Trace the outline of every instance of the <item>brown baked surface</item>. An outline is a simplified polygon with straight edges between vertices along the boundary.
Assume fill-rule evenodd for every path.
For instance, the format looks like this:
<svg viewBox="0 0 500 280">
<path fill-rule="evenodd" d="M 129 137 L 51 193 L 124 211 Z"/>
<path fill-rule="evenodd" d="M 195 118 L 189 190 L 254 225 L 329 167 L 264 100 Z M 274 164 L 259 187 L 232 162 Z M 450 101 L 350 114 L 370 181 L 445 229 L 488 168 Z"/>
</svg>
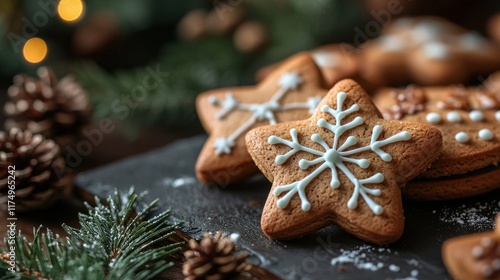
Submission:
<svg viewBox="0 0 500 280">
<path fill-rule="evenodd" d="M 264 233 L 274 239 L 293 239 L 334 223 L 361 239 L 378 244 L 386 244 L 398 241 L 403 231 L 404 220 L 400 187 L 410 179 L 424 171 L 438 155 L 443 141 L 439 130 L 424 124 L 384 120 L 370 98 L 358 84 L 352 80 L 343 80 L 336 85 L 323 100 L 312 117 L 306 120 L 256 128 L 249 132 L 246 137 L 248 149 L 257 165 L 269 180 L 273 182 L 272 188 L 264 208 L 261 223 Z M 337 108 L 337 95 L 340 91 L 348 94 L 343 106 L 344 111 L 355 103 L 359 105 L 359 111 L 345 117 L 341 124 L 349 123 L 357 116 L 363 117 L 365 123 L 352 129 L 340 136 L 339 145 L 345 141 L 348 136 L 356 136 L 359 140 L 353 148 L 369 145 L 372 134 L 372 128 L 376 125 L 381 125 L 384 129 L 378 140 L 386 139 L 403 131 L 408 131 L 412 135 L 409 140 L 392 143 L 381 148 L 392 156 L 392 161 L 386 162 L 370 150 L 351 156 L 358 159 L 363 158 L 371 162 L 370 166 L 364 169 L 352 163 L 345 162 L 345 166 L 359 179 L 366 178 L 381 172 L 385 178 L 383 182 L 366 184 L 368 188 L 382 190 L 381 196 L 369 196 L 384 209 L 382 214 L 376 216 L 360 195 L 357 207 L 351 210 L 346 206 L 355 187 L 342 171 L 337 170 L 340 186 L 334 189 L 329 186 L 333 175 L 330 169 L 325 169 L 306 186 L 305 193 L 311 205 L 310 210 L 306 212 L 301 209 L 301 199 L 296 195 L 291 199 L 289 205 L 282 209 L 277 208 L 277 198 L 272 192 L 278 187 L 298 181 L 310 174 L 320 164 L 311 166 L 304 170 L 298 167 L 299 159 L 311 160 L 318 157 L 303 151 L 298 152 L 281 165 L 275 163 L 276 156 L 285 154 L 292 149 L 285 144 L 269 144 L 268 139 L 272 135 L 285 139 L 291 140 L 290 131 L 294 127 L 298 132 L 298 140 L 303 146 L 312 147 L 318 150 L 326 150 L 322 146 L 311 140 L 311 135 L 318 133 L 330 146 L 333 141 L 333 133 L 316 125 L 319 119 L 324 118 L 331 124 L 335 124 L 334 118 L 320 109 L 323 105 L 328 105 L 332 108 Z"/>
<path fill-rule="evenodd" d="M 340 44 L 333 44 L 321 46 L 313 50 L 309 51 L 315 61 L 320 69 L 328 88 L 332 87 L 336 83 L 341 80 L 347 78 L 354 78 L 358 77 L 359 63 L 358 56 L 359 58 L 359 51 L 354 46 L 344 43 Z M 284 62 L 278 62 L 271 65 L 266 66 L 258 70 L 256 74 L 256 81 L 260 82 L 266 78 L 271 73 Z"/>
<path fill-rule="evenodd" d="M 439 178 L 423 179 L 424 178 L 410 180 L 402 189 L 403 197 L 405 198 L 417 200 L 440 200 L 457 199 L 469 197 L 482 194 L 497 189 L 500 184 L 500 167 L 496 166 L 491 166 L 480 170 L 470 172 L 466 174 Z"/>
<path fill-rule="evenodd" d="M 411 83 L 416 83 L 420 85 L 446 85 L 456 83 L 463 83 L 482 74 L 487 74 L 500 69 L 500 47 L 479 34 L 462 28 L 441 18 L 429 16 L 422 16 L 409 18 L 400 18 L 393 21 L 383 29 L 379 37 L 362 45 L 363 52 L 360 58 L 360 75 L 370 83 L 377 86 L 400 85 Z"/>
<path fill-rule="evenodd" d="M 427 99 L 424 103 L 423 111 L 404 115 L 400 120 L 431 124 L 425 119 L 429 113 L 438 113 L 442 120 L 441 122 L 432 125 L 439 129 L 443 136 L 443 148 L 439 157 L 426 172 L 421 175 L 422 178 L 435 178 L 463 174 L 476 170 L 482 169 L 500 162 L 500 123 L 495 116 L 497 109 L 480 109 L 484 115 L 484 121 L 474 121 L 470 119 L 469 114 L 472 108 L 467 110 L 459 109 L 443 109 L 439 107 L 439 103 L 448 102 L 450 97 L 450 91 L 457 90 L 455 87 L 425 87 L 420 89 L 422 89 Z M 394 93 L 401 92 L 401 90 L 393 89 L 382 89 L 374 95 L 374 102 L 385 116 L 390 116 L 390 111 L 397 103 Z M 476 106 L 478 96 L 484 94 L 484 89 L 478 88 L 464 88 L 465 93 L 472 106 Z M 478 132 L 482 129 L 489 129 L 494 135 L 493 139 L 488 141 L 478 138 Z M 466 132 L 470 140 L 465 143 L 456 142 L 455 135 L 460 132 Z M 452 111 L 457 112 L 461 119 L 459 123 L 448 121 L 446 115 Z M 459 185 L 466 189 L 467 186 Z"/>
<path fill-rule="evenodd" d="M 290 90 L 281 100 L 282 104 L 301 102 L 305 102 L 308 98 L 325 95 L 327 91 L 324 87 L 324 82 L 320 71 L 308 53 L 300 53 L 290 58 L 264 80 L 256 86 L 251 86 L 217 89 L 200 94 L 196 101 L 196 106 L 199 117 L 205 129 L 210 135 L 200 154 L 195 167 L 198 179 L 205 183 L 215 183 L 222 186 L 226 186 L 230 183 L 246 178 L 258 171 L 246 149 L 244 134 L 235 140 L 235 145 L 230 154 L 217 155 L 213 146 L 216 139 L 231 134 L 246 121 L 252 117 L 252 112 L 238 110 L 232 112 L 221 119 L 216 118 L 217 113 L 221 111 L 221 107 L 214 105 L 210 102 L 212 98 L 225 99 L 226 93 L 231 92 L 234 97 L 241 102 L 249 104 L 267 102 L 279 88 L 279 81 L 282 74 L 286 72 L 297 72 L 303 80 L 296 90 Z M 279 111 L 275 113 L 277 122 L 283 122 L 308 118 L 310 114 L 306 108 L 286 111 Z M 253 127 L 265 125 L 269 123 L 266 119 L 255 123 Z"/>
</svg>

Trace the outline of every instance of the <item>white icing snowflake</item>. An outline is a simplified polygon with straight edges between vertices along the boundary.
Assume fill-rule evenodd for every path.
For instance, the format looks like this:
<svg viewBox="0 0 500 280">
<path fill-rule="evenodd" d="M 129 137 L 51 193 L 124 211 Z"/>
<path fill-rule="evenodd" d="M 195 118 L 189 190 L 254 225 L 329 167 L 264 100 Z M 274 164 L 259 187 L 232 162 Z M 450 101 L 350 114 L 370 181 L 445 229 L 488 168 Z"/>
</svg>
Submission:
<svg viewBox="0 0 500 280">
<path fill-rule="evenodd" d="M 281 76 L 278 82 L 279 90 L 272 96 L 270 100 L 264 103 L 255 103 L 251 104 L 241 103 L 233 96 L 231 92 L 226 93 L 225 99 L 221 100 L 213 97 L 209 100 L 211 104 L 222 107 L 215 117 L 219 120 L 236 110 L 252 112 L 252 116 L 232 133 L 228 136 L 217 138 L 213 146 L 215 150 L 216 155 L 224 154 L 230 154 L 232 149 L 235 145 L 235 140 L 251 128 L 258 121 L 267 121 L 271 124 L 277 124 L 274 112 L 279 111 L 302 109 L 307 109 L 311 115 L 321 100 L 321 96 L 309 98 L 305 102 L 280 104 L 280 101 L 289 90 L 296 90 L 303 81 L 302 77 L 297 72 L 284 72 Z"/>
<path fill-rule="evenodd" d="M 359 110 L 359 106 L 355 104 L 345 110 L 341 110 L 347 95 L 344 91 L 337 94 L 337 110 L 325 105 L 320 110 L 331 115 L 337 120 L 334 126 L 322 118 L 318 120 L 317 125 L 328 130 L 334 134 L 334 141 L 330 147 L 319 134 L 313 134 L 310 139 L 322 146 L 324 151 L 318 150 L 301 145 L 298 140 L 298 132 L 294 127 L 290 132 L 292 141 L 275 136 L 270 136 L 267 141 L 271 144 L 283 144 L 289 146 L 292 150 L 283 155 L 276 156 L 275 161 L 278 165 L 285 163 L 291 156 L 301 151 L 317 156 L 314 160 L 300 159 L 298 165 L 303 171 L 313 165 L 322 164 L 304 178 L 290 184 L 279 186 L 274 190 L 273 195 L 278 196 L 285 192 L 287 193 L 277 201 L 278 208 L 283 209 L 288 205 L 292 197 L 298 193 L 301 200 L 301 207 L 303 211 L 309 211 L 311 207 L 305 193 L 305 189 L 311 181 L 327 168 L 331 169 L 332 177 L 329 185 L 334 189 L 340 187 L 337 169 L 344 173 L 354 186 L 353 193 L 347 204 L 348 209 L 356 209 L 360 194 L 374 214 L 379 215 L 383 213 L 383 208 L 372 200 L 369 195 L 377 196 L 381 195 L 381 190 L 368 188 L 364 185 L 384 182 L 384 174 L 378 173 L 368 178 L 358 179 L 347 167 L 344 163 L 346 162 L 355 164 L 364 169 L 368 168 L 370 164 L 369 160 L 350 158 L 349 156 L 370 150 L 377 154 L 382 160 L 387 162 L 392 160 L 392 156 L 380 149 L 384 146 L 396 142 L 409 140 L 411 136 L 410 132 L 404 131 L 383 140 L 377 140 L 383 131 L 382 126 L 376 125 L 373 129 L 370 144 L 362 147 L 347 149 L 357 144 L 358 140 L 355 136 L 349 136 L 341 146 L 338 139 L 347 131 L 361 125 L 364 121 L 362 117 L 358 116 L 348 123 L 341 124 L 342 120 L 350 114 Z"/>
</svg>

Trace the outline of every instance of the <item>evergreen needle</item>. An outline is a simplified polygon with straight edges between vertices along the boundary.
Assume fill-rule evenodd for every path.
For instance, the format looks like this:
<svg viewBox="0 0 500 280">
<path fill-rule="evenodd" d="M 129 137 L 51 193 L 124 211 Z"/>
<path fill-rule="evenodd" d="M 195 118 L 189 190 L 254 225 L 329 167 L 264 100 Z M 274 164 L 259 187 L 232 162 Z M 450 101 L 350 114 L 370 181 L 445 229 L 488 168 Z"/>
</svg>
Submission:
<svg viewBox="0 0 500 280">
<path fill-rule="evenodd" d="M 170 256 L 180 250 L 183 243 L 169 243 L 165 241 L 174 234 L 174 229 L 180 224 L 170 224 L 169 219 L 171 215 L 170 211 L 164 212 L 153 217 L 149 217 L 158 201 L 154 201 L 140 209 L 136 210 L 139 197 L 131 187 L 129 193 L 122 195 L 117 189 L 113 196 L 109 196 L 103 204 L 96 196 L 94 206 L 86 203 L 88 214 L 79 214 L 80 229 L 62 225 L 68 236 L 64 240 L 47 229 L 46 233 L 42 233 L 42 226 L 35 230 L 33 239 L 31 243 L 19 232 L 15 238 L 15 264 L 13 268 L 9 260 L 9 248 L 1 248 L 0 253 L 0 279 L 80 279 L 113 280 L 136 279 L 141 280 L 152 279 L 174 265 L 168 260 Z M 6 236 L 4 244 L 9 244 Z"/>
</svg>

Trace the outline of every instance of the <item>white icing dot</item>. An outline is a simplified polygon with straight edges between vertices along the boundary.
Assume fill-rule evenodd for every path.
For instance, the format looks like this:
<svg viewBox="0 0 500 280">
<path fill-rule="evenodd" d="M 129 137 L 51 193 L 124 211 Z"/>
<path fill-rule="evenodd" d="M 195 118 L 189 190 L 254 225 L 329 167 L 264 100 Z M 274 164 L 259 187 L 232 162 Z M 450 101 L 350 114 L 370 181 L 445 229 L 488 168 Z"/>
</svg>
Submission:
<svg viewBox="0 0 500 280">
<path fill-rule="evenodd" d="M 491 265 L 494 270 L 499 271 L 500 269 L 500 258 L 497 258 L 493 260 Z"/>
<path fill-rule="evenodd" d="M 472 110 L 469 114 L 469 118 L 474 121 L 479 122 L 483 120 L 484 118 L 484 117 L 483 113 L 479 110 Z"/>
<path fill-rule="evenodd" d="M 455 135 L 455 140 L 460 143 L 465 143 L 469 141 L 469 137 L 468 137 L 467 133 L 464 132 L 460 132 Z"/>
<path fill-rule="evenodd" d="M 475 32 L 469 32 L 459 36 L 458 41 L 459 45 L 464 49 L 469 50 L 477 50 L 481 47 L 486 46 L 487 42 L 479 33 Z"/>
<path fill-rule="evenodd" d="M 340 54 L 323 51 L 318 51 L 311 54 L 314 60 L 319 67 L 328 68 L 336 68 L 340 66 L 341 60 L 341 56 L 339 55 Z"/>
<path fill-rule="evenodd" d="M 500 111 L 498 111 L 495 113 L 495 117 L 497 121 L 500 121 Z"/>
<path fill-rule="evenodd" d="M 404 50 L 405 48 L 404 42 L 399 38 L 395 36 L 384 36 L 378 39 L 378 40 L 382 45 L 384 47 L 384 51 L 391 52 L 400 52 Z"/>
<path fill-rule="evenodd" d="M 304 82 L 302 78 L 298 73 L 294 72 L 286 72 L 281 75 L 281 76 L 278 83 L 280 87 L 287 90 L 293 90 L 297 89 L 300 84 Z"/>
<path fill-rule="evenodd" d="M 213 105 L 217 105 L 218 103 L 218 99 L 214 96 L 210 96 L 209 99 L 209 103 Z"/>
<path fill-rule="evenodd" d="M 438 113 L 432 112 L 428 114 L 427 113 L 426 120 L 430 123 L 437 123 L 441 122 L 441 117 Z"/>
<path fill-rule="evenodd" d="M 488 141 L 493 139 L 493 134 L 490 130 L 486 129 L 481 129 L 478 134 L 478 135 L 480 139 Z"/>
<path fill-rule="evenodd" d="M 479 258 L 483 256 L 484 255 L 484 251 L 483 247 L 482 247 L 478 245 L 476 246 L 474 246 L 472 250 L 472 254 L 474 258 Z"/>
<path fill-rule="evenodd" d="M 423 51 L 425 56 L 431 59 L 442 60 L 448 58 L 449 54 L 449 50 L 448 46 L 443 43 L 439 42 L 430 42 L 423 45 Z"/>
<path fill-rule="evenodd" d="M 453 122 L 461 122 L 461 118 L 459 114 L 457 114 L 459 113 L 455 111 L 451 111 L 447 113 L 446 117 L 448 121 Z"/>
<path fill-rule="evenodd" d="M 493 271 L 492 268 L 488 267 L 484 267 L 482 271 L 483 276 L 488 277 L 488 278 L 492 276 L 493 275 Z"/>
<path fill-rule="evenodd" d="M 492 238 L 486 237 L 481 240 L 481 245 L 486 248 L 489 248 L 493 246 L 495 242 L 494 241 Z"/>
<path fill-rule="evenodd" d="M 417 43 L 423 43 L 436 40 L 437 38 L 438 40 L 441 35 L 440 34 L 443 29 L 443 25 L 438 22 L 433 20 L 429 20 L 417 24 L 412 32 L 413 34 L 413 38 L 416 42 Z"/>
</svg>

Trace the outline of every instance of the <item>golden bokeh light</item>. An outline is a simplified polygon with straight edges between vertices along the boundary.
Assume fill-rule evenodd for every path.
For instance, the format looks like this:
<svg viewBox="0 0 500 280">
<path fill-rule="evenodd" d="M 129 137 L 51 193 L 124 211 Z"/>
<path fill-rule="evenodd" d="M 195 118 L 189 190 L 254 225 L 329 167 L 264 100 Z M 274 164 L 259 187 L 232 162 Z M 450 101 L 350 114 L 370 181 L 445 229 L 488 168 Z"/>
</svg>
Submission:
<svg viewBox="0 0 500 280">
<path fill-rule="evenodd" d="M 68 22 L 72 22 L 76 21 L 82 17 L 84 10 L 84 4 L 82 0 L 61 0 L 58 5 L 57 9 L 59 17 L 63 20 Z"/>
<path fill-rule="evenodd" d="M 23 55 L 26 60 L 31 63 L 38 63 L 42 61 L 46 56 L 48 50 L 47 45 L 44 40 L 40 38 L 34 37 L 26 41 L 23 48 Z"/>
</svg>

